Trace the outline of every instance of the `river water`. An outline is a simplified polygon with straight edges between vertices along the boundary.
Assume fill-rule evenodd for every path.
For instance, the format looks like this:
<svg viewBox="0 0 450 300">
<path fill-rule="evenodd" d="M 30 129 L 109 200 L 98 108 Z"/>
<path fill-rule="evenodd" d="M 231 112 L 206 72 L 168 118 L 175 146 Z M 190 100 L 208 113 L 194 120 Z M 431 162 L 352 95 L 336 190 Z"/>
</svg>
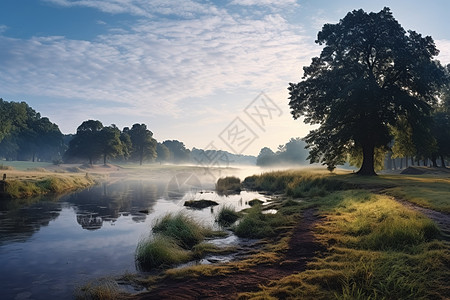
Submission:
<svg viewBox="0 0 450 300">
<path fill-rule="evenodd" d="M 175 185 L 160 183 L 153 180 L 134 180 L 106 183 L 58 198 L 52 197 L 23 201 L 16 200 L 12 201 L 0 200 L 0 299 L 69 299 L 74 297 L 74 290 L 91 280 L 105 277 L 137 272 L 134 259 L 134 252 L 139 241 L 150 234 L 152 226 L 158 218 L 167 213 L 183 211 L 206 225 L 217 226 L 214 222 L 216 213 L 222 205 L 234 206 L 238 210 L 248 207 L 247 202 L 255 198 L 267 200 L 264 196 L 253 192 L 242 192 L 238 195 L 228 196 L 220 196 L 210 189 L 204 189 L 194 184 L 182 188 L 175 177 Z M 186 200 L 200 200 L 203 199 L 219 202 L 219 206 L 197 210 L 186 209 L 183 205 Z M 229 238 L 224 241 L 236 242 L 237 238 Z"/>
</svg>

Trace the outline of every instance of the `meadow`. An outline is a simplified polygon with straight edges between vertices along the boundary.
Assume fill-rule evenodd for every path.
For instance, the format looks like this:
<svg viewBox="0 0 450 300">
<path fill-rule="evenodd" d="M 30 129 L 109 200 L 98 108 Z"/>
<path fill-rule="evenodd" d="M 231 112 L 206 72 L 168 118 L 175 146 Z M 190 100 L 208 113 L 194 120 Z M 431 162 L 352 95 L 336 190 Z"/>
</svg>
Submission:
<svg viewBox="0 0 450 300">
<path fill-rule="evenodd" d="M 218 180 L 215 187 L 222 191 L 255 190 L 269 193 L 273 196 L 269 204 L 262 205 L 256 201 L 252 207 L 239 213 L 227 206 L 217 213 L 217 222 L 225 229 L 242 238 L 249 238 L 257 241 L 251 249 L 223 249 L 207 242 L 211 237 L 223 234 L 201 226 L 194 220 L 182 215 L 168 215 L 157 222 L 153 229 L 153 238 L 142 240 L 136 248 L 136 261 L 143 270 L 151 269 L 153 275 L 127 274 L 115 280 L 99 279 L 98 283 L 93 282 L 80 289 L 79 298 L 113 299 L 118 297 L 137 298 L 145 297 L 145 293 L 130 294 L 121 290 L 117 282 L 126 282 L 148 289 L 148 293 L 164 293 L 164 287 L 172 287 L 175 294 L 178 287 L 186 293 L 202 286 L 205 293 L 228 284 L 237 288 L 223 290 L 224 295 L 246 299 L 443 299 L 450 298 L 450 288 L 447 281 L 450 276 L 450 237 L 447 230 L 415 208 L 421 207 L 440 212 L 448 227 L 450 208 L 450 177 L 448 173 L 416 175 L 384 174 L 373 177 L 361 177 L 345 171 L 334 173 L 318 170 L 287 170 L 262 173 L 246 177 L 242 182 L 235 178 Z M 132 176 L 165 176 L 169 179 L 175 174 L 196 172 L 199 177 L 203 172 L 202 168 L 191 166 L 162 166 L 154 165 L 142 168 L 132 165 L 109 167 L 84 168 L 79 166 L 65 166 L 64 170 L 50 166 L 22 163 L 15 165 L 2 165 L 2 171 L 7 174 L 10 195 L 17 198 L 45 193 L 60 193 L 92 185 L 99 181 Z M 297 229 L 309 225 L 315 246 L 304 266 L 300 268 L 290 260 Z M 227 253 L 240 251 L 237 259 L 229 263 L 176 267 L 181 263 L 202 257 L 208 253 Z M 314 222 L 307 224 L 307 212 L 314 212 Z M 270 277 L 265 280 L 254 274 L 270 272 Z M 189 280 L 189 286 L 182 284 Z"/>
<path fill-rule="evenodd" d="M 450 288 L 447 281 L 450 276 L 450 237 L 432 220 L 414 208 L 418 205 L 442 212 L 448 217 L 450 179 L 448 175 L 402 175 L 396 174 L 362 177 L 344 172 L 337 174 L 314 171 L 288 170 L 264 173 L 247 177 L 242 183 L 242 188 L 269 192 L 276 195 L 271 203 L 264 207 L 257 205 L 240 213 L 238 223 L 231 227 L 236 235 L 260 239 L 258 250 L 237 261 L 216 265 L 198 265 L 185 268 L 165 269 L 157 277 L 139 278 L 140 283 L 150 288 L 150 292 L 160 293 L 158 284 L 189 279 L 191 286 L 194 279 L 207 283 L 212 290 L 220 277 L 221 286 L 244 273 L 251 279 L 253 273 L 268 269 L 280 272 L 269 280 L 260 282 L 249 291 L 245 288 L 231 296 L 241 299 L 447 299 L 450 295 Z M 303 270 L 291 269 L 287 275 L 284 265 L 290 252 L 295 228 L 305 222 L 305 212 L 314 210 L 316 221 L 311 230 L 318 249 Z M 275 210 L 276 214 L 263 214 L 268 209 Z M 412 202 L 413 206 L 405 206 L 403 201 Z M 175 295 L 177 286 L 173 286 Z"/>
</svg>

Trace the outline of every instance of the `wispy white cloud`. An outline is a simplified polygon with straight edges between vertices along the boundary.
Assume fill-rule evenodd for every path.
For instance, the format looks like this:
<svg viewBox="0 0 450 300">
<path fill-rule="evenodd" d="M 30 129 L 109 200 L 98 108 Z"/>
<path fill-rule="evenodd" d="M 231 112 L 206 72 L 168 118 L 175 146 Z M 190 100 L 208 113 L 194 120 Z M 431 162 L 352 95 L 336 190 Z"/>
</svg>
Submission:
<svg viewBox="0 0 450 300">
<path fill-rule="evenodd" d="M 297 0 L 234 0 L 229 3 L 233 5 L 250 6 L 290 6 L 297 5 Z"/>
<path fill-rule="evenodd" d="M 43 1 L 66 7 L 72 7 L 76 6 L 81 7 L 91 7 L 107 13 L 116 14 L 124 13 L 144 17 L 154 17 L 160 15 L 172 15 L 181 17 L 192 18 L 198 16 L 198 14 L 206 14 L 217 13 L 216 7 L 212 5 L 200 3 L 195 1 L 187 0 L 180 1 L 178 0 L 154 0 L 150 1 L 146 0 L 45 0 Z"/>
<path fill-rule="evenodd" d="M 0 73 L 3 92 L 9 94 L 24 93 L 28 95 L 50 96 L 56 98 L 84 99 L 108 104 L 110 108 L 119 105 L 122 112 L 137 114 L 167 114 L 176 115 L 190 110 L 188 105 L 178 106 L 179 101 L 189 98 L 207 97 L 219 91 L 231 91 L 236 89 L 265 90 L 284 88 L 288 81 L 298 80 L 302 62 L 307 63 L 316 52 L 315 46 L 305 44 L 300 28 L 290 25 L 281 15 L 271 14 L 261 19 L 242 18 L 237 15 L 225 13 L 219 14 L 212 13 L 193 19 L 165 20 L 161 22 L 149 19 L 142 19 L 136 22 L 131 30 L 105 34 L 92 41 L 72 40 L 61 37 L 36 37 L 25 40 L 0 36 L 0 43 L 8 46 L 0 48 L 0 59 L 5 71 Z M 84 1 L 51 0 L 59 4 L 75 3 L 84 4 Z M 134 1 L 124 1 L 112 1 L 111 3 L 129 5 Z M 100 6 L 106 1 L 87 1 Z M 216 10 L 202 7 L 201 12 Z M 229 99 L 238 103 L 241 99 Z"/>
</svg>

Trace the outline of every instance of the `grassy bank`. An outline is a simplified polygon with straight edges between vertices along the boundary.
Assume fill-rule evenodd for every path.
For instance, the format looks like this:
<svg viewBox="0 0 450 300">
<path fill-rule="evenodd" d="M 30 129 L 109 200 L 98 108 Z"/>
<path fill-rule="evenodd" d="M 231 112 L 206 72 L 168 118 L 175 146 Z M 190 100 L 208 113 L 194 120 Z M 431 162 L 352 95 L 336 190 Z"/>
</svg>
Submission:
<svg viewBox="0 0 450 300">
<path fill-rule="evenodd" d="M 422 214 L 402 205 L 394 197 L 437 210 L 449 212 L 448 187 L 450 183 L 450 177 L 431 175 L 382 175 L 374 177 L 362 177 L 351 174 L 332 174 L 323 172 L 281 171 L 247 177 L 242 183 L 243 188 L 275 193 L 282 195 L 265 206 L 258 205 L 237 214 L 232 209 L 225 209 L 217 216 L 217 220 L 224 219 L 224 226 L 230 226 L 237 236 L 261 239 L 254 248 L 244 255 L 242 260 L 216 265 L 196 265 L 191 267 L 162 270 L 159 275 L 139 279 L 139 283 L 151 289 L 167 279 L 182 280 L 214 276 L 221 278 L 238 274 L 255 273 L 258 265 L 283 265 L 294 227 L 302 220 L 302 212 L 313 206 L 320 216 L 320 221 L 313 231 L 316 240 L 324 250 L 308 263 L 306 271 L 290 275 L 260 287 L 259 291 L 239 294 L 239 299 L 447 299 L 450 295 L 450 289 L 446 280 L 450 277 L 450 243 L 445 240 L 436 224 Z M 168 266 L 179 263 L 175 260 L 184 257 L 183 261 L 191 259 L 197 251 L 215 251 L 200 238 L 193 242 L 179 241 L 170 232 L 184 232 L 178 229 L 163 234 L 170 237 L 167 248 L 172 250 L 179 249 L 181 253 L 172 253 L 173 262 L 161 265 Z M 156 225 L 156 235 L 166 231 L 166 226 Z M 276 214 L 264 214 L 266 209 L 274 209 Z"/>
<path fill-rule="evenodd" d="M 294 198 L 301 198 L 322 197 L 334 191 L 353 189 L 362 189 L 385 193 L 403 200 L 408 201 L 423 207 L 445 212 L 450 213 L 449 189 L 450 183 L 450 177 L 447 172 L 440 175 L 398 175 L 358 176 L 354 174 L 337 174 L 322 172 L 307 172 L 299 170 L 289 170 L 264 173 L 260 175 L 255 175 L 247 177 L 243 182 L 243 187 L 248 189 L 276 193 L 282 193 Z"/>
<path fill-rule="evenodd" d="M 446 278 L 450 278 L 450 246 L 441 240 L 439 230 L 434 223 L 422 215 L 403 206 L 386 195 L 375 195 L 362 189 L 336 192 L 320 199 L 316 199 L 306 204 L 318 206 L 325 219 L 315 230 L 315 237 L 327 250 L 322 256 L 309 264 L 307 271 L 286 277 L 267 286 L 258 292 L 241 294 L 239 299 L 396 299 L 443 299 L 450 295 L 450 291 Z"/>
<path fill-rule="evenodd" d="M 3 198 L 10 198 L 14 199 L 23 198 L 28 198 L 46 194 L 59 194 L 88 187 L 108 178 L 108 174 L 92 172 L 93 169 L 71 172 L 61 169 L 47 169 L 53 166 L 46 165 L 45 169 L 43 163 L 20 162 L 12 163 L 8 166 L 2 165 L 1 173 L 6 175 L 6 180 L 0 181 L 0 196 Z"/>
</svg>

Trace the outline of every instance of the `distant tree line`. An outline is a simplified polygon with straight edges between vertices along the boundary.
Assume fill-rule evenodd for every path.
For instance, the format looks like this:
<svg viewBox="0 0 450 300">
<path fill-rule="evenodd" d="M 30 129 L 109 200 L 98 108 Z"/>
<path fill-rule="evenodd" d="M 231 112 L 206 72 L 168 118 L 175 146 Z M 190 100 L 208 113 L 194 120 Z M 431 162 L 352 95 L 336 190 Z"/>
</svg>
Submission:
<svg viewBox="0 0 450 300">
<path fill-rule="evenodd" d="M 308 155 L 308 151 L 304 148 L 308 145 L 300 138 L 292 138 L 285 144 L 279 146 L 276 152 L 267 147 L 262 148 L 257 158 L 256 163 L 259 166 L 263 166 L 286 165 L 290 166 L 293 165 L 303 165 L 308 163 L 307 159 Z"/>
<path fill-rule="evenodd" d="M 91 164 L 100 160 L 105 164 L 109 161 L 125 162 L 130 161 L 137 162 L 141 165 L 146 161 L 168 162 L 177 163 L 188 162 L 190 157 L 190 152 L 181 141 L 173 140 L 167 140 L 161 143 L 153 138 L 153 133 L 149 130 L 145 124 L 134 124 L 131 128 L 126 127 L 121 131 L 116 125 L 104 126 L 99 120 L 86 120 L 77 128 L 77 132 L 68 143 L 68 148 L 63 157 L 64 162 L 78 162 L 87 161 Z"/>
<path fill-rule="evenodd" d="M 194 147 L 191 152 L 191 162 L 203 166 L 209 166 L 226 167 L 230 165 L 256 165 L 256 157 L 251 155 L 235 154 L 222 150 L 208 150 L 198 149 Z"/>
<path fill-rule="evenodd" d="M 161 143 L 155 140 L 152 133 L 145 124 L 135 124 L 130 128 L 126 127 L 121 131 L 116 125 L 104 126 L 99 120 L 86 120 L 77 129 L 76 134 L 63 135 L 56 124 L 50 122 L 48 118 L 42 116 L 24 102 L 8 102 L 0 98 L 0 159 L 10 160 L 59 162 L 72 163 L 80 163 L 85 162 L 92 164 L 101 161 L 105 164 L 109 161 L 132 161 L 142 164 L 146 161 L 181 163 L 190 161 L 190 150 L 185 147 L 184 143 L 176 140 L 167 140 Z"/>
</svg>

